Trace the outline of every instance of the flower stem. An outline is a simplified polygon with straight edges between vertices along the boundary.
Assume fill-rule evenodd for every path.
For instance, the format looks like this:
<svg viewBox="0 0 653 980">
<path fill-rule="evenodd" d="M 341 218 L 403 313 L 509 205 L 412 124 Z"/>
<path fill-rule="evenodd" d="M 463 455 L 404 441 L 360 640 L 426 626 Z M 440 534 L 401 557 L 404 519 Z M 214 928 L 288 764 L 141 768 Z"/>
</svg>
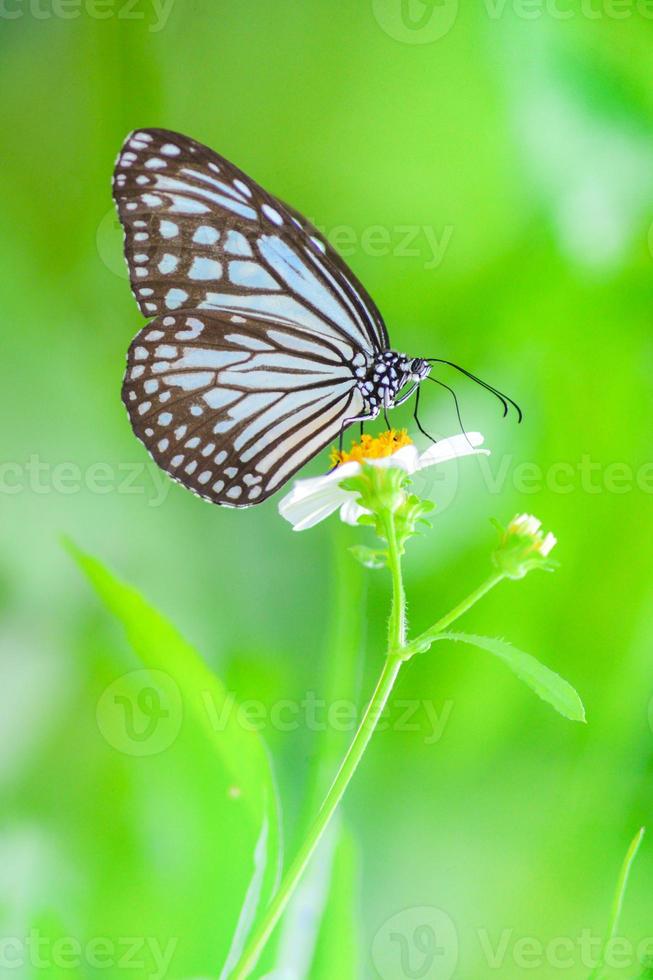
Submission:
<svg viewBox="0 0 653 980">
<path fill-rule="evenodd" d="M 353 739 L 318 813 L 275 895 L 231 975 L 231 980 L 245 980 L 254 968 L 267 942 L 285 910 L 306 868 L 333 816 L 365 752 L 390 695 L 403 661 L 401 650 L 405 642 L 405 598 L 401 570 L 401 563 L 393 514 L 388 514 L 386 520 L 388 535 L 388 562 L 392 576 L 393 594 L 389 630 L 389 648 L 379 680 Z"/>
<path fill-rule="evenodd" d="M 436 636 L 445 630 L 453 622 L 466 612 L 506 577 L 503 573 L 496 573 L 491 576 L 475 590 L 432 626 L 403 647 L 402 654 L 403 659 L 407 660 L 416 654 L 428 650 Z"/>
<path fill-rule="evenodd" d="M 391 612 L 388 627 L 388 653 L 397 653 L 405 646 L 406 638 L 406 600 L 402 574 L 401 557 L 397 539 L 395 517 L 391 511 L 387 511 L 383 517 L 383 523 L 388 544 L 387 555 L 388 566 L 391 572 L 393 592 Z"/>
</svg>

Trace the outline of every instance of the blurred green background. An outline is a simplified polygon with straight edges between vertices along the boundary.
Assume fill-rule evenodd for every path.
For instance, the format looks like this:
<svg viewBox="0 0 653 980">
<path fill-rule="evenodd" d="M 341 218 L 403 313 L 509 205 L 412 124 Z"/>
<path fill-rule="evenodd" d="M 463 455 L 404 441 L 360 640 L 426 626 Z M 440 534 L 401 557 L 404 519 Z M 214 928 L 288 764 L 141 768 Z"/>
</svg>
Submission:
<svg viewBox="0 0 653 980">
<path fill-rule="evenodd" d="M 497 402 L 460 377 L 455 380 L 467 429 L 482 431 L 493 456 L 442 469 L 426 488 L 441 505 L 432 530 L 412 545 L 405 563 L 411 625 L 424 628 L 485 577 L 495 536 L 488 519 L 531 510 L 558 536 L 559 572 L 500 586 L 460 624 L 466 631 L 505 636 L 570 679 L 586 702 L 588 726 L 565 722 L 481 652 L 442 645 L 410 664 L 400 677 L 386 730 L 376 736 L 344 804 L 348 868 L 311 967 L 285 967 L 280 952 L 274 977 L 588 977 L 578 937 L 602 935 L 620 862 L 634 831 L 651 820 L 653 744 L 651 704 L 653 472 L 651 445 L 653 146 L 652 8 L 643 1 L 424 3 L 418 0 L 276 2 L 8 0 L 0 13 L 2 141 L 3 394 L 0 715 L 0 927 L 6 976 L 155 976 L 152 967 L 64 965 L 45 954 L 56 938 L 175 936 L 178 944 L 167 978 L 217 977 L 223 957 L 215 923 L 241 903 L 242 870 L 228 858 L 239 828 L 219 814 L 226 787 L 191 737 L 149 757 L 122 751 L 106 739 L 96 718 L 103 690 L 140 663 L 59 544 L 64 532 L 133 583 L 193 641 L 239 701 L 259 701 L 282 804 L 287 854 L 292 854 L 319 783 L 330 775 L 349 734 L 311 721 L 304 708 L 274 721 L 274 705 L 337 697 L 363 704 L 380 667 L 389 595 L 386 575 L 357 569 L 343 549 L 366 535 L 331 522 L 297 535 L 277 515 L 275 500 L 246 512 L 213 508 L 160 475 L 132 434 L 119 396 L 126 348 L 142 322 L 128 287 L 109 187 L 114 158 L 127 131 L 143 125 L 177 129 L 209 144 L 323 228 L 376 299 L 399 350 L 453 359 L 508 391 L 525 409 L 524 425 L 501 420 Z M 609 976 L 639 977 L 635 945 L 653 934 L 652 848 L 646 840 L 631 879 L 621 931 L 627 949 Z M 419 946 L 422 908 L 438 908 L 456 930 L 445 957 Z M 422 400 L 424 425 L 444 436 L 458 428 L 447 394 L 430 385 Z M 42 964 L 16 962 L 30 929 L 46 940 Z M 392 419 L 413 429 L 408 405 Z"/>
</svg>

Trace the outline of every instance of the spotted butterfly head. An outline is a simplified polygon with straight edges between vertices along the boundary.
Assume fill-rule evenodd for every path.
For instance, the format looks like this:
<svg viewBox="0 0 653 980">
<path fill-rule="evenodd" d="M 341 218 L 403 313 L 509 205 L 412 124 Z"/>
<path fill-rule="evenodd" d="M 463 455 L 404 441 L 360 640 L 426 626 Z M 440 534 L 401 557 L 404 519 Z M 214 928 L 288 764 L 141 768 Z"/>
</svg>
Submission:
<svg viewBox="0 0 653 980">
<path fill-rule="evenodd" d="M 407 380 L 413 382 L 419 382 L 428 376 L 431 370 L 431 365 L 424 359 L 416 357 L 410 360 L 406 372 L 408 376 Z"/>
<path fill-rule="evenodd" d="M 371 366 L 364 381 L 360 382 L 359 386 L 368 407 L 374 411 L 381 406 L 391 407 L 395 405 L 400 394 L 407 385 L 416 385 L 428 375 L 432 366 L 422 359 L 409 357 L 405 354 L 390 350 L 385 350 L 378 354 Z"/>
</svg>

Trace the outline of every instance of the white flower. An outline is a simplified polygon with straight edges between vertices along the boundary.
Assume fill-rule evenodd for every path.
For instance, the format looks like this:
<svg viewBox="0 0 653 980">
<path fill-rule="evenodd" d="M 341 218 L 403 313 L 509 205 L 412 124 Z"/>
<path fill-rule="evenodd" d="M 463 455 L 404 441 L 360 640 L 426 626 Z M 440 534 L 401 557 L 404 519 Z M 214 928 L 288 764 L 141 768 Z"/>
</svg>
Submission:
<svg viewBox="0 0 653 980">
<path fill-rule="evenodd" d="M 551 531 L 544 536 L 540 530 L 541 526 L 541 521 L 534 516 L 524 513 L 513 518 L 506 529 L 509 534 L 515 534 L 529 537 L 532 539 L 533 547 L 542 557 L 547 557 L 558 541 Z"/>
<path fill-rule="evenodd" d="M 500 534 L 498 546 L 493 555 L 493 562 L 502 574 L 513 579 L 523 578 L 530 570 L 538 568 L 551 572 L 557 565 L 548 558 L 557 541 L 553 533 L 542 531 L 540 520 L 532 515 L 524 513 L 515 516 L 504 529 L 496 520 L 495 524 Z"/>
<path fill-rule="evenodd" d="M 362 514 L 369 513 L 357 503 L 357 493 L 341 488 L 342 481 L 361 472 L 361 463 L 353 460 L 342 463 L 325 475 L 296 481 L 291 491 L 280 502 L 278 506 L 280 515 L 291 523 L 295 531 L 305 530 L 317 524 L 339 509 L 341 519 L 346 523 L 355 525 Z M 421 454 L 413 444 L 404 445 L 390 455 L 366 458 L 364 462 L 377 467 L 402 469 L 407 473 L 411 474 L 437 464 L 473 454 L 489 454 L 488 450 L 478 448 L 483 442 L 483 437 L 479 432 L 458 435 L 439 441 Z"/>
</svg>

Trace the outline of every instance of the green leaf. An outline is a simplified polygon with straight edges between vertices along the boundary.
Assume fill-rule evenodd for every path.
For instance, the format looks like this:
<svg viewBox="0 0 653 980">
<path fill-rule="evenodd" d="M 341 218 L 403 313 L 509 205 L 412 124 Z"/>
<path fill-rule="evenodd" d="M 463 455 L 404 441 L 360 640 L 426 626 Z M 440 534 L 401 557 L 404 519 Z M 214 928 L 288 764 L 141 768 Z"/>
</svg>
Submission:
<svg viewBox="0 0 653 980">
<path fill-rule="evenodd" d="M 234 699 L 194 648 L 167 619 L 130 586 L 119 580 L 97 560 L 66 540 L 65 545 L 106 607 L 124 627 L 129 641 L 152 680 L 146 689 L 149 700 L 129 689 L 133 672 L 118 676 L 107 689 L 113 693 L 103 714 L 101 710 L 106 691 L 98 703 L 98 723 L 107 742 L 127 757 L 136 756 L 135 779 L 150 777 L 154 763 L 160 764 L 162 779 L 168 778 L 167 792 L 172 800 L 181 789 L 175 782 L 174 751 L 182 752 L 181 762 L 206 785 L 207 773 L 211 784 L 196 799 L 187 801 L 185 806 L 197 806 L 196 821 L 206 821 L 214 828 L 207 846 L 216 853 L 208 853 L 195 873 L 206 876 L 213 865 L 234 869 L 228 903 L 215 881 L 214 907 L 221 910 L 213 923 L 212 950 L 215 957 L 233 962 L 239 955 L 254 922 L 267 903 L 276 885 L 280 852 L 279 812 L 273 776 L 265 747 L 257 732 L 245 723 Z M 164 738 L 151 757 L 144 735 L 151 720 L 162 722 L 158 733 L 155 724 L 153 738 Z M 171 905 L 175 914 L 188 914 L 178 894 Z M 179 731 L 168 744 L 165 728 L 174 723 Z M 201 809 L 207 801 L 212 808 L 209 814 Z M 133 732 L 127 729 L 128 707 Z M 129 905 L 129 883 L 123 900 Z M 161 884 L 162 894 L 165 889 L 165 870 Z M 158 706 L 155 719 L 151 704 Z M 161 812 L 160 819 L 165 822 L 167 813 Z M 136 716 L 140 707 L 145 715 Z"/>
<path fill-rule="evenodd" d="M 327 830 L 294 892 L 276 933 L 276 949 L 273 957 L 259 962 L 258 967 L 266 978 L 310 978 L 314 980 L 356 980 L 360 975 L 360 949 L 357 925 L 358 857 L 356 845 L 339 818 Z"/>
<path fill-rule="evenodd" d="M 343 826 L 336 846 L 327 901 L 323 914 L 314 958 L 310 973 L 311 980 L 357 980 L 361 975 L 360 936 L 357 928 L 358 912 L 357 906 L 358 882 L 358 857 L 356 845 L 348 830 Z"/>
<path fill-rule="evenodd" d="M 626 891 L 632 867 L 636 858 L 645 833 L 646 828 L 642 827 L 633 838 L 627 851 L 621 867 L 612 903 L 607 936 L 602 948 L 597 964 L 590 976 L 589 980 L 600 980 L 604 976 L 606 953 L 610 943 L 617 935 Z M 652 965 L 650 959 L 642 963 L 643 971 L 640 975 L 640 980 L 645 980 L 653 975 Z"/>
<path fill-rule="evenodd" d="M 527 653 L 521 651 L 502 639 L 469 634 L 450 632 L 437 635 L 436 640 L 448 639 L 457 642 L 467 643 L 489 652 L 504 662 L 518 678 L 528 685 L 541 699 L 550 704 L 562 715 L 571 720 L 585 722 L 585 713 L 583 704 L 577 692 L 568 682 Z"/>
</svg>

